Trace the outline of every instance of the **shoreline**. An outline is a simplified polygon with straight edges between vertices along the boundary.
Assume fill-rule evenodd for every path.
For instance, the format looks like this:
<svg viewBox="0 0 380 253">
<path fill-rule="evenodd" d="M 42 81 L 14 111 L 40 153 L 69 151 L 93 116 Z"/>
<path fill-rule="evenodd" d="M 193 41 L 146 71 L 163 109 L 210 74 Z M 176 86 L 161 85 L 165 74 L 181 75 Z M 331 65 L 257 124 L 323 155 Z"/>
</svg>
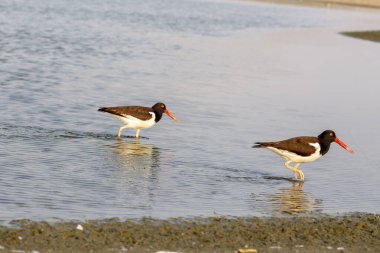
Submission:
<svg viewBox="0 0 380 253">
<path fill-rule="evenodd" d="M 268 4 L 289 5 L 307 7 L 325 8 L 354 9 L 362 9 L 378 11 L 380 15 L 380 0 L 325 0 L 244 0 L 242 1 L 251 2 L 264 3 Z M 380 43 L 380 24 L 378 30 L 349 31 L 343 31 L 339 33 L 342 35 L 353 38 Z"/>
<path fill-rule="evenodd" d="M 34 222 L 27 220 L 19 220 L 11 222 L 9 226 L 0 226 L 0 252 L 79 252 L 154 252 L 163 251 L 204 253 L 215 252 L 236 252 L 240 249 L 254 249 L 260 252 L 334 252 L 338 251 L 357 252 L 380 252 L 380 215 L 367 213 L 355 213 L 350 215 L 336 216 L 281 217 L 267 218 L 250 217 L 246 218 L 231 218 L 219 217 L 183 219 L 179 218 L 164 220 L 159 220 L 148 218 L 122 221 L 115 219 L 88 221 L 83 223 L 73 222 L 50 223 L 44 222 Z"/>
<path fill-rule="evenodd" d="M 380 30 L 376 30 L 378 31 L 357 31 L 341 32 L 340 34 L 350 37 L 358 39 L 360 39 L 375 42 L 380 43 Z"/>
</svg>

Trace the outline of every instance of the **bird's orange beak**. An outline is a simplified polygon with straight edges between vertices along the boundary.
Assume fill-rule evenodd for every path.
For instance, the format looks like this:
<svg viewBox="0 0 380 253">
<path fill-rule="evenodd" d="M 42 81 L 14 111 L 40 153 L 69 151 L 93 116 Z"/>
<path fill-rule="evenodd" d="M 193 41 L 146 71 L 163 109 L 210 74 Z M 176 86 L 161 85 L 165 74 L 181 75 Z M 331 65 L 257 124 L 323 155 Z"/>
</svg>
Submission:
<svg viewBox="0 0 380 253">
<path fill-rule="evenodd" d="M 175 121 L 177 122 L 175 123 L 179 123 L 179 120 L 172 114 L 166 109 L 165 108 L 164 113 L 165 113 Z"/>
<path fill-rule="evenodd" d="M 350 148 L 344 143 L 336 137 L 334 141 L 349 152 L 353 154 L 355 152 Z"/>
</svg>

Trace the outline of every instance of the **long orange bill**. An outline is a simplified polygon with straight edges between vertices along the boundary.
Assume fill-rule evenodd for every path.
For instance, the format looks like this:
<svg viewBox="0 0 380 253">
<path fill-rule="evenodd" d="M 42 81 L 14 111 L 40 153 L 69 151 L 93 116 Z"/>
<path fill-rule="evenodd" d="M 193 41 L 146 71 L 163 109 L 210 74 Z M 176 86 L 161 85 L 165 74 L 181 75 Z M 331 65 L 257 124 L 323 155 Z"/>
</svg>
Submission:
<svg viewBox="0 0 380 253">
<path fill-rule="evenodd" d="M 179 120 L 166 109 L 164 112 L 165 113 L 175 121 L 178 123 L 179 123 Z"/>
<path fill-rule="evenodd" d="M 350 148 L 344 143 L 336 137 L 334 141 L 349 152 L 353 154 L 355 152 Z"/>
</svg>

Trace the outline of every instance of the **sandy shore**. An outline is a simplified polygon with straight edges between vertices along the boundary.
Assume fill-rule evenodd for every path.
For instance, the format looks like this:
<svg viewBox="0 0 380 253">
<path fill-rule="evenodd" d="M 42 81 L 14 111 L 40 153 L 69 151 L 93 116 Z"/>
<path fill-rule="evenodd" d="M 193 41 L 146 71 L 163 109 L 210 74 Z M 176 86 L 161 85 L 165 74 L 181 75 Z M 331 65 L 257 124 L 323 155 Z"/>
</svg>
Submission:
<svg viewBox="0 0 380 253">
<path fill-rule="evenodd" d="M 371 41 L 376 42 L 380 42 L 380 31 L 358 31 L 356 32 L 342 32 L 341 34 L 352 37 L 362 39 Z"/>
<path fill-rule="evenodd" d="M 285 4 L 305 6 L 311 7 L 340 8 L 369 8 L 380 11 L 380 0 L 245 0 L 247 1 L 251 1 L 268 3 L 279 4 Z M 380 29 L 375 31 L 353 31 L 341 32 L 341 34 L 352 37 L 371 41 L 376 42 L 380 42 Z"/>
<path fill-rule="evenodd" d="M 190 220 L 178 219 L 166 220 L 142 219 L 137 221 L 112 219 L 99 221 L 89 221 L 85 223 L 67 222 L 52 224 L 44 222 L 32 222 L 25 220 L 14 221 L 8 226 L 0 226 L 0 252 L 127 252 L 156 252 L 162 250 L 180 252 L 235 252 L 242 248 L 250 248 L 255 249 L 259 252 L 357 252 L 380 252 L 380 216 L 371 214 L 352 214 L 347 216 L 335 217 L 328 216 L 316 217 L 276 218 L 195 218 Z"/>
</svg>

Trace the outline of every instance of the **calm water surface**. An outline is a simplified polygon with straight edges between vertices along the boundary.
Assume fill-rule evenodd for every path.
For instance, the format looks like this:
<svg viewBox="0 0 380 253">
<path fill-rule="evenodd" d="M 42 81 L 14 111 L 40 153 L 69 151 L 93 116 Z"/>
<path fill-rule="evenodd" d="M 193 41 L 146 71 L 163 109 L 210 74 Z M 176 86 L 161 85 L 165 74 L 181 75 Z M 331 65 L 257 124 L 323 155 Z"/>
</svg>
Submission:
<svg viewBox="0 0 380 253">
<path fill-rule="evenodd" d="M 256 216 L 320 213 L 334 214 L 357 211 L 380 213 L 380 158 L 379 154 L 380 104 L 380 45 L 341 36 L 336 32 L 355 29 L 369 29 L 380 23 L 379 12 L 351 11 L 301 8 L 230 1 L 167 0 L 163 1 L 69 1 L 5 1 L 0 2 L 0 141 L 0 221 L 24 218 L 38 220 L 152 217 L 156 218 L 227 215 L 232 216 Z M 282 139 L 300 135 L 317 135 L 325 129 L 334 129 L 339 137 L 355 150 L 356 154 L 352 155 L 334 144 L 328 154 L 317 162 L 301 165 L 307 180 L 302 184 L 290 181 L 292 173 L 284 167 L 282 159 L 267 151 L 251 149 L 253 142 Z M 159 101 L 165 102 L 169 110 L 182 121 L 179 125 L 166 116 L 154 128 L 141 131 L 143 138 L 137 143 L 133 137 L 119 141 L 115 137 L 121 123 L 109 115 L 97 112 L 97 107 L 116 105 L 152 105 Z M 133 131 L 125 130 L 124 135 L 134 135 Z"/>
</svg>

